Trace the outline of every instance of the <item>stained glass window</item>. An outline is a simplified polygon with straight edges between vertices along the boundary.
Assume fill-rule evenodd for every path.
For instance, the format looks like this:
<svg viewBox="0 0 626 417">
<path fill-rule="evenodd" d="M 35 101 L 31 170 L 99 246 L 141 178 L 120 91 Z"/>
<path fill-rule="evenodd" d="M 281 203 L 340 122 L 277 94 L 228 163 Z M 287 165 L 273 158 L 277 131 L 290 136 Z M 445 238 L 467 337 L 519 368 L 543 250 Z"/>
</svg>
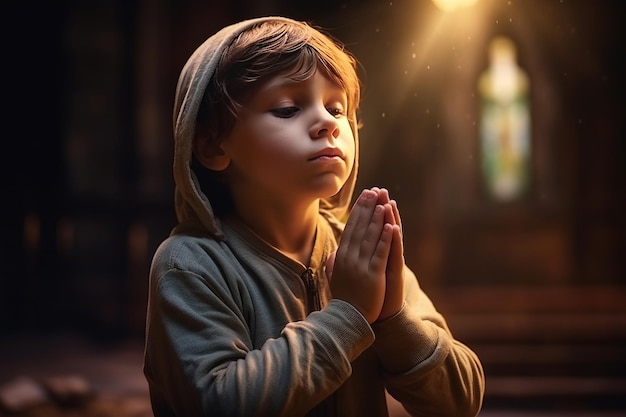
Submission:
<svg viewBox="0 0 626 417">
<path fill-rule="evenodd" d="M 489 67 L 481 74 L 478 85 L 481 98 L 480 138 L 482 174 L 488 195 L 497 200 L 514 200 L 524 195 L 528 191 L 531 150 L 529 98 L 529 78 L 523 69 L 519 67 L 516 61 L 516 48 L 511 39 L 503 37 L 495 37 L 489 45 Z"/>
</svg>

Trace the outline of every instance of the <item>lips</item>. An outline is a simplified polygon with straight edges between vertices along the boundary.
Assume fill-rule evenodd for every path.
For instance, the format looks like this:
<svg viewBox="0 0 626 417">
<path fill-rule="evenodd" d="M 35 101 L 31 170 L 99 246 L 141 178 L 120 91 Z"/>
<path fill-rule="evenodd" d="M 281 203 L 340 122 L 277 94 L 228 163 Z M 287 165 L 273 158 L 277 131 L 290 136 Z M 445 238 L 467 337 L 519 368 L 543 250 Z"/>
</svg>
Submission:
<svg viewBox="0 0 626 417">
<path fill-rule="evenodd" d="M 315 154 L 313 157 L 309 158 L 310 162 L 311 161 L 318 159 L 333 159 L 338 158 L 343 159 L 344 155 L 342 151 L 338 148 L 328 147 Z"/>
</svg>

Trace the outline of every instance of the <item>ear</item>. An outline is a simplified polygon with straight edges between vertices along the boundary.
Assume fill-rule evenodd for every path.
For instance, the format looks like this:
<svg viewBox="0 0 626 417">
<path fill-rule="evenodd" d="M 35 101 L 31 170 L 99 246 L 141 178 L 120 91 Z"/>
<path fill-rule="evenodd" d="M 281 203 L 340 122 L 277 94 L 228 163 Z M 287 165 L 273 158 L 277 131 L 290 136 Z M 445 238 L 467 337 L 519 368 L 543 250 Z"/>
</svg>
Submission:
<svg viewBox="0 0 626 417">
<path fill-rule="evenodd" d="M 230 164 L 231 160 L 229 156 L 225 153 L 220 144 L 213 140 L 210 140 L 208 135 L 203 132 L 204 129 L 199 128 L 196 134 L 193 151 L 196 158 L 204 167 L 214 171 L 224 171 Z"/>
</svg>

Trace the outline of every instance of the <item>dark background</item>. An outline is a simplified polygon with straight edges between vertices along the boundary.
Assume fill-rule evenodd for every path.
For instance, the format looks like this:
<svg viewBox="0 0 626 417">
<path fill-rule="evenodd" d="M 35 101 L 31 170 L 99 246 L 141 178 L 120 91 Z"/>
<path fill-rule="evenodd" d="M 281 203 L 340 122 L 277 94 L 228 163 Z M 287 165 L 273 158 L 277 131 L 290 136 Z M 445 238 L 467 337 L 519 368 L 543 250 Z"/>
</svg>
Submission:
<svg viewBox="0 0 626 417">
<path fill-rule="evenodd" d="M 510 1 L 478 0 L 473 7 L 445 15 L 430 0 L 358 1 L 145 1 L 78 1 L 11 4 L 4 13 L 5 155 L 4 230 L 0 279 L 0 341 L 35 333 L 75 332 L 97 343 L 143 336 L 150 256 L 175 223 L 173 207 L 171 112 L 176 79 L 187 57 L 204 39 L 225 25 L 252 16 L 280 14 L 312 22 L 344 42 L 360 61 L 364 85 L 360 187 L 381 186 L 389 188 L 403 215 L 407 261 L 461 340 L 478 350 L 491 381 L 491 404 L 534 401 L 539 406 L 572 401 L 571 390 L 533 391 L 539 380 L 554 388 L 555 381 L 596 382 L 607 389 L 590 389 L 576 395 L 574 404 L 622 408 L 626 362 L 620 353 L 626 345 L 624 253 L 624 121 L 623 8 L 619 1 L 547 0 Z M 517 42 L 519 64 L 531 76 L 532 186 L 526 198 L 504 203 L 490 200 L 482 190 L 479 166 L 477 77 L 487 66 L 488 40 L 502 33 Z"/>
</svg>

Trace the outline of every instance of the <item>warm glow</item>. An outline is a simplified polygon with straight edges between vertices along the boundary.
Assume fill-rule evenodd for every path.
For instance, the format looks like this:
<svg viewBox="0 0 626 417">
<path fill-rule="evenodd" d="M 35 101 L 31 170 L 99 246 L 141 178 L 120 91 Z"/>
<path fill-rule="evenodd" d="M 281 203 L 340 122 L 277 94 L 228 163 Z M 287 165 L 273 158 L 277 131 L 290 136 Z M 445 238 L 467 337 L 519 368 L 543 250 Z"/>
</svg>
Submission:
<svg viewBox="0 0 626 417">
<path fill-rule="evenodd" d="M 478 0 L 432 0 L 441 10 L 448 12 L 456 10 L 464 7 L 468 7 L 474 4 Z"/>
</svg>

